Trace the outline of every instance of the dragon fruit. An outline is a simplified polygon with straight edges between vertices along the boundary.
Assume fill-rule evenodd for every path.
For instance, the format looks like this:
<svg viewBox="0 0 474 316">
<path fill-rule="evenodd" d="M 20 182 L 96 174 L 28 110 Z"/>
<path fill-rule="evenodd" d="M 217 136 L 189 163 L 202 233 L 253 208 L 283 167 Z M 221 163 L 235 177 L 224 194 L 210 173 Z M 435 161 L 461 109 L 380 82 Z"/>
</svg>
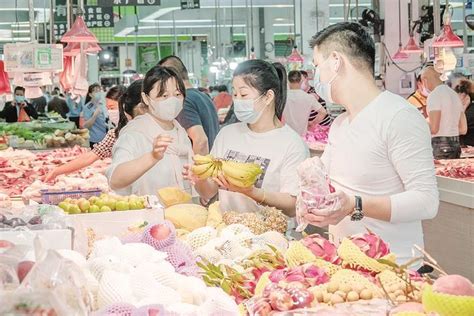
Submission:
<svg viewBox="0 0 474 316">
<path fill-rule="evenodd" d="M 327 239 L 318 234 L 315 234 L 308 236 L 303 239 L 302 240 L 303 245 L 307 247 L 314 255 L 334 264 L 339 264 L 341 260 L 337 254 L 337 247 Z"/>
<path fill-rule="evenodd" d="M 355 235 L 350 238 L 353 243 L 359 247 L 361 251 L 365 253 L 368 256 L 375 259 L 379 259 L 389 254 L 390 252 L 389 245 L 382 240 L 379 236 L 370 231 L 368 233 Z"/>
</svg>

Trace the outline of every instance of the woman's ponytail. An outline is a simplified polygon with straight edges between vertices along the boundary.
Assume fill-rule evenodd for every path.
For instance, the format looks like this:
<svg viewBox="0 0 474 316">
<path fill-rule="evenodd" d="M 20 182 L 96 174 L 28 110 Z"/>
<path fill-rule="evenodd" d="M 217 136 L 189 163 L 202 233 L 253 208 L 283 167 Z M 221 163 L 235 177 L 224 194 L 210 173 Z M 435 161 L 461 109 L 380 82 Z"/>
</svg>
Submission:
<svg viewBox="0 0 474 316">
<path fill-rule="evenodd" d="M 120 98 L 118 102 L 119 112 L 119 120 L 116 128 L 115 129 L 115 135 L 117 139 L 121 129 L 127 125 L 129 121 L 126 114 L 127 114 L 134 118 L 134 111 L 135 107 L 141 103 L 141 95 L 143 80 L 140 79 L 133 82 L 127 89 Z"/>
<path fill-rule="evenodd" d="M 275 114 L 277 118 L 281 120 L 286 103 L 287 95 L 287 75 L 285 67 L 280 63 L 276 62 L 272 64 L 274 66 L 279 78 L 280 82 L 279 93 L 276 93 L 275 98 Z"/>
</svg>

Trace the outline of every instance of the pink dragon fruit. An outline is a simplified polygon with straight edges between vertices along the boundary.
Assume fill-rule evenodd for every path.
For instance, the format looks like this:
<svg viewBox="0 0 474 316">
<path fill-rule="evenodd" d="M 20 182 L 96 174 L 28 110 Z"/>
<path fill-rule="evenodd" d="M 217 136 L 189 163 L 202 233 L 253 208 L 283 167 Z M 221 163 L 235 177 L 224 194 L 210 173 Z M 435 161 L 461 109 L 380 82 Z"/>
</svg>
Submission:
<svg viewBox="0 0 474 316">
<path fill-rule="evenodd" d="M 307 264 L 302 267 L 303 268 L 303 272 L 306 278 L 306 281 L 310 283 L 311 286 L 319 285 L 325 283 L 329 282 L 330 279 L 325 270 L 318 267 L 312 264 Z"/>
<path fill-rule="evenodd" d="M 341 260 L 337 254 L 337 247 L 327 239 L 318 234 L 315 234 L 308 236 L 303 239 L 302 240 L 303 245 L 307 247 L 314 255 L 334 264 L 340 264 Z"/>
<path fill-rule="evenodd" d="M 389 245 L 382 240 L 379 236 L 370 231 L 364 234 L 360 234 L 353 236 L 350 238 L 353 243 L 359 247 L 361 251 L 365 253 L 368 256 L 375 259 L 379 259 L 389 254 L 390 252 Z"/>
</svg>

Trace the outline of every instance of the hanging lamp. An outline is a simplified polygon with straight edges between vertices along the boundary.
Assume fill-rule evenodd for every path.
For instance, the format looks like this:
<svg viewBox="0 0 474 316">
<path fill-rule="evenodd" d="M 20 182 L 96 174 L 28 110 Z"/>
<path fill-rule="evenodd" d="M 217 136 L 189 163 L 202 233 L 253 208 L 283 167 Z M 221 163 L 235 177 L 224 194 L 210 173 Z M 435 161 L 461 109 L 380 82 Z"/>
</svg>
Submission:
<svg viewBox="0 0 474 316">
<path fill-rule="evenodd" d="M 414 27 L 413 28 L 411 24 L 412 22 L 412 14 L 411 9 L 412 11 L 412 4 L 410 0 L 410 6 L 409 15 L 410 13 L 409 20 L 409 35 L 410 37 L 407 44 L 403 48 L 402 52 L 408 54 L 418 54 L 423 53 L 423 49 L 419 47 L 419 46 L 416 42 L 414 36 L 414 31 L 413 33 Z"/>
<path fill-rule="evenodd" d="M 299 52 L 296 45 L 295 45 L 292 50 L 292 52 L 287 58 L 287 63 L 288 69 L 289 71 L 294 70 L 300 70 L 302 67 L 304 62 L 304 58 L 303 57 Z"/>
<path fill-rule="evenodd" d="M 464 47 L 464 41 L 454 33 L 451 26 L 451 15 L 449 12 L 449 3 L 447 3 L 445 12 L 443 18 L 443 27 L 440 33 L 433 42 L 432 47 L 438 47 L 436 48 L 445 47 L 449 47 L 453 48 Z"/>
<path fill-rule="evenodd" d="M 74 23 L 70 29 L 65 33 L 61 39 L 62 42 L 67 42 L 67 43 L 71 42 L 84 43 L 88 42 L 91 43 L 97 43 L 98 41 L 96 37 L 87 27 L 82 16 L 78 15 Z"/>
<path fill-rule="evenodd" d="M 392 60 L 396 62 L 402 61 L 408 59 L 408 54 L 407 54 L 402 51 L 401 32 L 401 0 L 399 0 L 398 3 L 398 8 L 399 28 L 399 47 L 396 53 L 392 56 Z"/>
</svg>

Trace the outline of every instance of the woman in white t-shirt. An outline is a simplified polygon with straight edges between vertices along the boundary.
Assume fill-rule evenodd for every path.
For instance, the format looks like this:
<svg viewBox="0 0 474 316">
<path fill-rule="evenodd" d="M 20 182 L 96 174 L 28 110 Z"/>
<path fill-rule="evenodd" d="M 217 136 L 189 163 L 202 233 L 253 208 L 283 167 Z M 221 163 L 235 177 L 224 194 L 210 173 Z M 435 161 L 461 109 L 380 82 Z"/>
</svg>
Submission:
<svg viewBox="0 0 474 316">
<path fill-rule="evenodd" d="M 111 188 L 120 194 L 156 194 L 157 189 L 169 186 L 179 187 L 190 192 L 190 184 L 183 180 L 182 173 L 183 166 L 189 163 L 192 153 L 192 147 L 186 132 L 174 118 L 182 111 L 185 92 L 184 83 L 172 69 L 160 66 L 156 66 L 148 71 L 143 81 L 142 102 L 148 106 L 148 113 L 135 118 L 122 129 L 112 152 L 112 163 L 107 172 Z"/>
<path fill-rule="evenodd" d="M 228 183 L 222 175 L 217 178 L 205 180 L 193 179 L 196 189 L 200 194 L 203 200 L 207 201 L 211 199 L 219 192 L 220 207 L 224 211 L 232 210 L 237 211 L 254 211 L 258 209 L 258 204 L 271 206 L 283 210 L 288 216 L 294 216 L 295 210 L 296 196 L 298 192 L 298 179 L 296 167 L 309 156 L 309 151 L 300 137 L 289 126 L 282 124 L 281 119 L 285 104 L 287 80 L 284 67 L 280 63 L 271 64 L 262 60 L 249 60 L 240 64 L 234 72 L 233 85 L 233 97 L 235 114 L 241 122 L 229 125 L 222 129 L 215 140 L 211 153 L 215 157 L 243 162 L 254 162 L 260 164 L 264 172 L 253 187 L 246 189 L 236 187 Z M 189 177 L 190 173 L 187 168 L 184 173 Z"/>
</svg>

